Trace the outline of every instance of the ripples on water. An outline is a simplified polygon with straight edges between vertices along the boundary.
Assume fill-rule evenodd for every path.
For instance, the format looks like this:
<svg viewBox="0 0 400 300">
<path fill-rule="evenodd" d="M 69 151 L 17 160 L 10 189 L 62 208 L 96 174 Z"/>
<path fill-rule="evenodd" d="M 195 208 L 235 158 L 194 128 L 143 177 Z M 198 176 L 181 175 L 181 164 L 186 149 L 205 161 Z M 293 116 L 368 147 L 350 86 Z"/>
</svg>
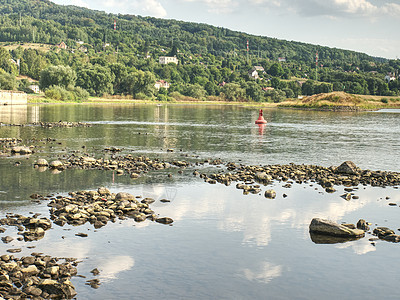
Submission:
<svg viewBox="0 0 400 300">
<path fill-rule="evenodd" d="M 313 217 L 328 218 L 335 221 L 356 223 L 362 217 L 371 223 L 400 229 L 399 208 L 388 206 L 388 202 L 400 203 L 398 189 L 361 187 L 354 192 L 361 199 L 348 201 L 342 200 L 343 186 L 335 194 L 326 194 L 322 188 L 311 183 L 285 188 L 278 182 L 262 189 L 276 189 L 278 197 L 271 201 L 260 195 L 243 195 L 234 186 L 210 185 L 191 175 L 192 168 L 168 178 L 167 171 L 142 177 L 136 181 L 107 172 L 71 170 L 55 175 L 46 172 L 40 173 L 32 168 L 33 160 L 40 156 L 52 159 L 78 149 L 91 155 L 102 156 L 104 147 L 119 147 L 126 153 L 171 159 L 201 160 L 219 157 L 229 161 L 257 164 L 284 164 L 292 162 L 300 164 L 336 165 L 350 159 L 363 168 L 399 171 L 400 129 L 397 110 L 361 113 L 339 113 L 278 110 L 264 110 L 264 116 L 269 122 L 264 129 L 253 125 L 259 114 L 256 109 L 214 106 L 189 106 L 117 105 L 53 106 L 33 106 L 0 112 L 1 122 L 78 121 L 93 123 L 92 128 L 76 128 L 0 127 L 1 137 L 19 137 L 25 139 L 51 137 L 58 141 L 41 147 L 32 158 L 18 157 L 0 159 L 0 168 L 3 175 L 0 179 L 0 208 L 3 214 L 10 211 L 26 215 L 36 211 L 48 216 L 46 203 L 32 205 L 28 200 L 31 193 L 62 193 L 105 186 L 116 192 L 123 191 L 156 199 L 153 209 L 162 216 L 172 217 L 175 221 L 171 227 L 150 222 L 136 223 L 131 220 L 119 221 L 97 230 L 90 226 L 54 228 L 48 232 L 43 240 L 28 244 L 36 247 L 34 251 L 59 256 L 73 256 L 83 260 L 78 269 L 87 279 L 73 278 L 80 299 L 280 299 L 368 299 L 397 297 L 398 245 L 377 241 L 375 246 L 367 238 L 342 244 L 318 245 L 309 240 L 308 225 Z M 95 267 L 99 268 L 102 285 L 96 291 L 83 284 L 93 277 L 89 272 Z M 16 239 L 10 244 L 1 246 L 2 252 L 13 247 L 23 247 L 22 256 L 34 252 Z M 84 239 L 74 236 L 78 232 L 88 233 L 89 237 Z M 17 232 L 7 229 L 6 234 L 18 238 Z M 158 201 L 164 197 L 173 201 L 166 204 Z M 16 160 L 21 162 L 21 167 L 13 167 Z M 168 148 L 176 149 L 174 153 L 165 153 Z"/>
</svg>

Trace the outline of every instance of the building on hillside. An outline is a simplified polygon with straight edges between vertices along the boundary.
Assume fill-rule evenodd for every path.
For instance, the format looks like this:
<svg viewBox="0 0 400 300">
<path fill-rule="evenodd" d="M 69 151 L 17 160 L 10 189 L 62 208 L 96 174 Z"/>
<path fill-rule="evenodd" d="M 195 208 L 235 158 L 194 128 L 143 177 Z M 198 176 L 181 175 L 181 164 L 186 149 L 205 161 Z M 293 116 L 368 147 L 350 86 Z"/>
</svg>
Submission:
<svg viewBox="0 0 400 300">
<path fill-rule="evenodd" d="M 178 64 L 178 59 L 174 56 L 175 57 L 162 56 L 160 57 L 159 58 L 159 64 L 168 65 L 166 64 L 173 63 Z"/>
<path fill-rule="evenodd" d="M 78 50 L 84 53 L 87 53 L 88 52 L 88 48 L 84 46 L 80 46 Z"/>
<path fill-rule="evenodd" d="M 169 89 L 170 85 L 169 83 L 163 80 L 158 80 L 157 82 L 156 80 L 155 87 L 158 91 L 161 88 Z"/>
<path fill-rule="evenodd" d="M 253 79 L 255 80 L 260 78 L 259 76 L 259 72 L 265 73 L 265 71 L 263 67 L 259 66 L 255 66 L 248 72 L 248 76 Z"/>
<path fill-rule="evenodd" d="M 281 62 L 286 62 L 286 58 L 284 57 L 278 57 L 278 61 Z"/>
<path fill-rule="evenodd" d="M 10 62 L 18 67 L 20 67 L 20 59 L 15 60 L 11 58 L 10 61 Z"/>
<path fill-rule="evenodd" d="M 60 49 L 62 49 L 66 50 L 67 48 L 67 44 L 66 46 L 65 42 L 62 42 L 56 46 Z"/>
<path fill-rule="evenodd" d="M 40 89 L 39 85 L 35 84 L 32 84 L 27 87 L 32 90 L 35 94 L 39 94 L 40 93 Z"/>
<path fill-rule="evenodd" d="M 263 91 L 267 91 L 274 90 L 274 88 L 272 87 L 263 87 L 262 89 Z"/>
<path fill-rule="evenodd" d="M 396 78 L 394 74 L 390 73 L 388 73 L 385 77 L 384 79 L 389 83 L 391 81 L 397 80 L 396 79 Z"/>
</svg>

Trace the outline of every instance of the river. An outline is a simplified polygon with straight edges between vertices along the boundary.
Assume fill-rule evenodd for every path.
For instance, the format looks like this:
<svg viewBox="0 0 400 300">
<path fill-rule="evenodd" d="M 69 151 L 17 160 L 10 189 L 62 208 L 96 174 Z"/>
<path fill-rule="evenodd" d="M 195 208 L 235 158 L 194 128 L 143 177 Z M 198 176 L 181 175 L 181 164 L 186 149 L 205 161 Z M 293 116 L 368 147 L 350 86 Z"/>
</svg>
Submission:
<svg viewBox="0 0 400 300">
<path fill-rule="evenodd" d="M 334 166 L 351 159 L 359 168 L 400 172 L 400 115 L 398 110 L 385 110 L 377 112 L 346 113 L 272 109 L 264 110 L 264 116 L 268 123 L 264 128 L 253 124 L 258 116 L 258 109 L 235 106 L 203 105 L 98 105 L 79 105 L 47 105 L 9 106 L 0 108 L 0 122 L 28 124 L 35 122 L 77 121 L 90 123 L 93 127 L 59 128 L 44 128 L 37 126 L 0 126 L 0 137 L 22 138 L 25 144 L 37 144 L 36 153 L 30 156 L 0 157 L 0 213 L 2 217 L 8 212 L 29 216 L 33 212 L 49 218 L 47 203 L 33 204 L 29 196 L 34 193 L 64 195 L 71 191 L 92 190 L 104 185 L 113 192 L 128 192 L 138 196 L 154 198 L 153 210 L 161 216 L 171 217 L 174 221 L 172 227 L 149 221 L 137 223 L 132 220 L 121 220 L 96 230 L 89 224 L 77 227 L 54 225 L 40 241 L 27 243 L 17 240 L 17 231 L 10 227 L 4 234 L 15 238 L 11 243 L 0 245 L 2 255 L 10 248 L 22 247 L 21 256 L 36 252 L 63 257 L 75 257 L 81 260 L 77 272 L 87 278 L 73 277 L 78 299 L 341 299 L 397 299 L 398 270 L 400 266 L 398 244 L 381 241 L 369 242 L 370 234 L 360 240 L 336 244 L 314 244 L 307 229 L 313 217 L 319 217 L 339 222 L 355 223 L 362 218 L 376 226 L 386 226 L 396 230 L 400 227 L 399 206 L 388 206 L 389 202 L 400 204 L 400 195 L 397 188 L 359 186 L 355 193 L 360 198 L 347 201 L 340 197 L 345 187 L 339 186 L 334 194 L 327 194 L 322 187 L 312 183 L 295 184 L 289 189 L 281 182 L 275 182 L 262 190 L 273 188 L 278 196 L 272 200 L 260 195 L 244 195 L 235 186 L 211 185 L 192 175 L 194 167 L 181 172 L 167 170 L 152 172 L 133 181 L 128 175 L 118 176 L 114 171 L 66 170 L 57 174 L 33 168 L 33 162 L 40 157 L 50 160 L 62 159 L 72 151 L 97 157 L 111 155 L 104 152 L 107 147 L 119 147 L 123 154 L 141 155 L 168 160 L 185 160 L 195 162 L 219 158 L 226 162 L 260 165 L 289 163 Z M 85 284 L 86 280 L 94 278 L 89 270 L 100 269 L 100 287 L 96 290 Z M 223 168 L 206 165 L 197 167 L 204 171 Z M 86 238 L 75 236 L 77 232 L 89 234 Z M 37 142 L 49 137 L 55 141 Z M 159 202 L 165 198 L 172 201 L 168 203 Z"/>
</svg>

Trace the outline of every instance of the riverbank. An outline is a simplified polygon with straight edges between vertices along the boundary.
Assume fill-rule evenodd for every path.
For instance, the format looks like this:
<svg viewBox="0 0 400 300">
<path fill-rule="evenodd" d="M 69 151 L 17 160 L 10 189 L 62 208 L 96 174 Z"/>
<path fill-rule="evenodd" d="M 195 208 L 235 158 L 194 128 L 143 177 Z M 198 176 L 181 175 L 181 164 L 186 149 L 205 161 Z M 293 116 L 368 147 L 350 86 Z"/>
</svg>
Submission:
<svg viewBox="0 0 400 300">
<path fill-rule="evenodd" d="M 236 102 L 220 100 L 216 97 L 206 100 L 188 99 L 164 102 L 156 100 L 149 100 L 133 99 L 121 96 L 114 96 L 109 98 L 103 97 L 91 97 L 85 101 L 64 101 L 48 99 L 43 96 L 33 95 L 28 96 L 28 103 L 35 104 L 68 104 L 66 103 L 99 104 L 181 104 L 204 105 L 216 104 L 219 105 L 237 105 L 249 107 L 266 108 L 275 108 L 296 109 L 326 111 L 370 111 L 382 109 L 395 109 L 400 108 L 400 98 L 384 96 L 362 95 L 354 95 L 341 92 L 334 92 L 330 93 L 317 94 L 299 99 L 288 99 L 280 103 L 254 102 Z"/>
</svg>

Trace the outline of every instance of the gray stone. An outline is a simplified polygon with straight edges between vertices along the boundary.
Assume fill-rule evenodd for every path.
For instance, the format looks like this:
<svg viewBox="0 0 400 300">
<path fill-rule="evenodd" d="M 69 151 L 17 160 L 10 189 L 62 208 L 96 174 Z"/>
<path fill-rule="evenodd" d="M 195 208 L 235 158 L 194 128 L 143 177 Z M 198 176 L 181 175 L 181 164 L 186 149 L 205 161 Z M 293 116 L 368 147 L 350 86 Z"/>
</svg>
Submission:
<svg viewBox="0 0 400 300">
<path fill-rule="evenodd" d="M 59 169 L 63 168 L 64 164 L 61 161 L 57 160 L 56 161 L 52 161 L 49 166 L 51 167 L 49 168 L 55 169 Z"/>
<path fill-rule="evenodd" d="M 271 199 L 277 198 L 276 197 L 276 192 L 273 190 L 267 190 L 265 193 L 265 197 Z"/>
<path fill-rule="evenodd" d="M 350 161 L 347 161 L 343 163 L 338 167 L 336 168 L 336 172 L 340 174 L 354 175 L 358 174 L 358 169 L 354 163 Z"/>
<path fill-rule="evenodd" d="M 116 200 L 135 200 L 135 198 L 132 194 L 125 192 L 119 192 L 116 196 Z"/>
<path fill-rule="evenodd" d="M 357 223 L 357 228 L 365 231 L 368 231 L 370 228 L 367 223 L 364 219 L 360 219 Z"/>
<path fill-rule="evenodd" d="M 329 220 L 326 220 L 318 218 L 314 218 L 311 222 L 309 227 L 309 231 L 313 233 L 323 234 L 332 236 L 347 237 L 360 237 L 365 235 L 365 231 L 358 229 L 351 229 L 347 227 Z"/>
<path fill-rule="evenodd" d="M 42 158 L 38 159 L 35 163 L 35 165 L 44 167 L 49 165 L 48 161 L 45 159 Z"/>
<path fill-rule="evenodd" d="M 163 218 L 158 218 L 157 217 L 156 222 L 164 224 L 169 224 L 173 223 L 173 219 L 172 219 L 168 217 L 161 217 Z"/>
</svg>

